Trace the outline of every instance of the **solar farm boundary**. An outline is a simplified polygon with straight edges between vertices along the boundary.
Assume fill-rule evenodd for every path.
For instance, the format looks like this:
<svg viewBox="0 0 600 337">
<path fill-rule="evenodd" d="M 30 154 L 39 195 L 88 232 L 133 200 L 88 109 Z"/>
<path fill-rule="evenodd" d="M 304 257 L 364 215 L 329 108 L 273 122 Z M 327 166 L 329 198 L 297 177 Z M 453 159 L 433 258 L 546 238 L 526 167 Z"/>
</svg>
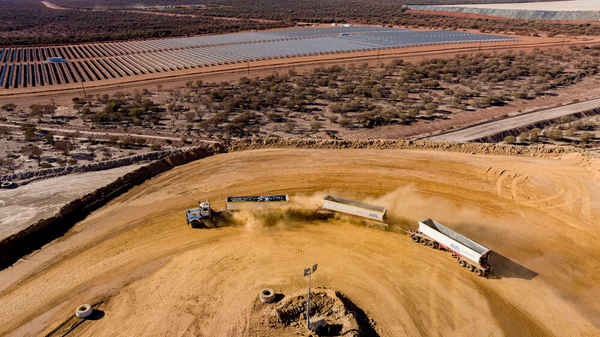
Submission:
<svg viewBox="0 0 600 337">
<path fill-rule="evenodd" d="M 436 44 L 417 47 L 429 49 L 406 52 L 406 48 L 417 48 L 413 46 L 396 48 L 385 48 L 366 51 L 303 56 L 286 57 L 247 62 L 240 62 L 228 64 L 194 68 L 182 70 L 145 74 L 131 77 L 129 80 L 115 79 L 96 81 L 86 81 L 86 90 L 104 90 L 128 88 L 133 88 L 144 85 L 150 85 L 154 83 L 177 82 L 213 75 L 255 72 L 260 71 L 285 69 L 306 66 L 333 65 L 342 62 L 355 62 L 391 59 L 401 57 L 442 56 L 448 54 L 466 54 L 475 52 L 511 50 L 517 49 L 562 47 L 573 45 L 588 45 L 599 44 L 600 40 L 582 41 L 559 40 L 547 42 L 535 43 L 530 42 L 522 43 L 516 43 L 516 41 L 505 41 L 462 43 L 460 47 L 443 48 L 447 45 L 458 45 L 452 43 Z M 76 83 L 70 83 L 45 87 L 6 89 L 0 89 L 0 98 L 36 96 L 63 94 L 72 94 L 81 91 L 81 87 Z M 278 60 L 284 60 L 284 62 L 275 63 Z"/>
<path fill-rule="evenodd" d="M 396 28 L 355 26 L 344 28 L 316 28 L 283 30 L 277 33 L 269 32 L 253 32 L 238 34 L 216 35 L 194 38 L 180 38 L 149 41 L 91 44 L 80 46 L 33 48 L 0 48 L 0 86 L 6 89 L 16 89 L 42 86 L 68 84 L 79 82 L 114 79 L 121 76 L 105 67 L 104 62 L 120 63 L 116 67 L 127 72 L 126 76 L 253 61 L 339 53 L 360 52 L 379 49 L 457 43 L 476 43 L 499 42 L 503 40 L 517 40 L 513 37 L 444 30 L 416 31 Z M 47 59 L 72 60 L 58 64 L 45 64 L 40 70 L 37 63 L 46 62 Z M 46 81 L 37 80 L 43 70 Z"/>
</svg>

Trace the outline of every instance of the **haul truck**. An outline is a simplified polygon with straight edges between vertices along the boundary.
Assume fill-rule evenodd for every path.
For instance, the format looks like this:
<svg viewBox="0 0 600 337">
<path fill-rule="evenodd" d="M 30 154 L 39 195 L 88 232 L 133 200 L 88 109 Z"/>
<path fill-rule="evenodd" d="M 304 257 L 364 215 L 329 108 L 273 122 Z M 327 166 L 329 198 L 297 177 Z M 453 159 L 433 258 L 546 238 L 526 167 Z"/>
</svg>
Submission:
<svg viewBox="0 0 600 337">
<path fill-rule="evenodd" d="M 453 257 L 457 258 L 459 264 L 483 277 L 487 276 L 491 270 L 488 260 L 491 250 L 476 242 L 431 219 L 427 219 L 419 222 L 418 230 L 409 232 L 411 239 L 417 243 L 421 243 L 435 249 L 441 249 L 450 251 Z"/>
<path fill-rule="evenodd" d="M 186 223 L 193 228 L 204 228 L 217 227 L 219 223 L 227 222 L 233 211 L 247 208 L 267 206 L 280 206 L 288 203 L 289 199 L 287 195 L 270 195 L 268 196 L 243 196 L 227 197 L 226 202 L 226 209 L 222 210 L 213 210 L 210 206 L 209 201 L 199 202 L 199 206 L 200 207 L 186 210 Z"/>
<path fill-rule="evenodd" d="M 323 203 L 321 209 L 322 210 L 345 213 L 346 214 L 355 216 L 370 220 L 372 220 L 365 224 L 369 226 L 379 227 L 386 230 L 388 226 L 384 221 L 386 210 L 384 207 L 371 205 L 357 201 L 340 198 L 328 195 L 323 199 Z"/>
<path fill-rule="evenodd" d="M 212 211 L 208 200 L 203 202 L 199 202 L 199 208 L 190 209 L 186 210 L 186 220 L 187 224 L 193 228 L 202 227 L 207 227 L 207 221 L 212 220 Z"/>
</svg>

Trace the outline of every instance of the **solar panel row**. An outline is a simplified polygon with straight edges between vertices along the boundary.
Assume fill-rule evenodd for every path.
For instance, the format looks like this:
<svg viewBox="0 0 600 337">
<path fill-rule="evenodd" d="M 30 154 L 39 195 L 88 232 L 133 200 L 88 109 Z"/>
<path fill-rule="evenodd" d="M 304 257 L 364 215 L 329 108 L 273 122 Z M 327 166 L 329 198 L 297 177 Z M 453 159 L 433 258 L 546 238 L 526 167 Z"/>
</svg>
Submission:
<svg viewBox="0 0 600 337">
<path fill-rule="evenodd" d="M 5 89 L 27 87 L 33 87 L 103 80 L 216 65 L 278 58 L 374 50 L 378 49 L 442 43 L 449 43 L 499 41 L 513 39 L 508 37 L 443 30 L 435 31 L 415 31 L 378 27 L 357 26 L 351 27 L 312 28 L 243 33 L 158 40 L 107 43 L 73 46 L 18 48 L 0 48 L 0 87 Z M 62 63 L 44 62 L 53 58 L 63 58 L 69 61 Z"/>
</svg>

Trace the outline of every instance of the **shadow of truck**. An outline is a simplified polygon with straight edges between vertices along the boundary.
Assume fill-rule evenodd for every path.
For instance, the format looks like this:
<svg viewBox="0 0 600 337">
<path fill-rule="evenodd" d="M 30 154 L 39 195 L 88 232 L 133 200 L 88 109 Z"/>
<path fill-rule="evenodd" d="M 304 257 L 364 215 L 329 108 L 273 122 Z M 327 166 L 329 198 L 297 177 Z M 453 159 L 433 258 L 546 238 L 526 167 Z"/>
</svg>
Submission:
<svg viewBox="0 0 600 337">
<path fill-rule="evenodd" d="M 493 278 L 517 278 L 530 280 L 536 277 L 539 274 L 514 261 L 509 258 L 502 255 L 493 250 L 488 258 L 488 262 L 492 267 L 492 274 L 488 277 Z"/>
</svg>

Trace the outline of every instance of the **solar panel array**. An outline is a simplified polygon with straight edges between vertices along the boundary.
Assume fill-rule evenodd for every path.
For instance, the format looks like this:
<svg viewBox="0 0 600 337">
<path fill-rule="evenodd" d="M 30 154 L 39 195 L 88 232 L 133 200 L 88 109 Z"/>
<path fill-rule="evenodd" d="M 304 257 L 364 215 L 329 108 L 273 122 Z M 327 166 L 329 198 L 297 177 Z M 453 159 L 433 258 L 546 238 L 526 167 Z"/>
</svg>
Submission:
<svg viewBox="0 0 600 337">
<path fill-rule="evenodd" d="M 0 48 L 0 89 L 6 89 L 51 86 L 55 85 L 134 77 L 138 75 L 173 71 L 193 68 L 279 58 L 365 51 L 388 48 L 446 43 L 480 42 L 514 40 L 508 37 L 443 30 L 433 31 L 415 31 L 392 28 L 365 26 L 338 27 L 324 28 L 307 28 L 179 38 L 139 41 L 86 44 L 81 45 L 19 48 Z M 68 60 L 63 63 L 47 62 L 52 58 L 62 58 Z"/>
</svg>

